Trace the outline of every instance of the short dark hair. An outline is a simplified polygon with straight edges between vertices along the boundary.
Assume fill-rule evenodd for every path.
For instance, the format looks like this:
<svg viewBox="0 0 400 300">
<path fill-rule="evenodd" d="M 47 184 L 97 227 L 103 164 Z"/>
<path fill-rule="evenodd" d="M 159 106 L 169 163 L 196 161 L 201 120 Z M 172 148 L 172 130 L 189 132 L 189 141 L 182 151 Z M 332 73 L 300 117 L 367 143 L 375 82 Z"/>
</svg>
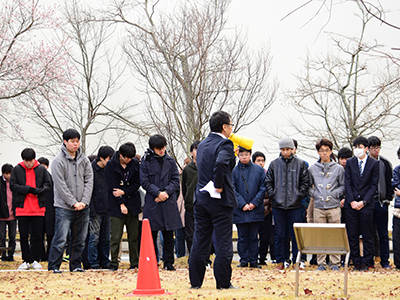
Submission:
<svg viewBox="0 0 400 300">
<path fill-rule="evenodd" d="M 353 154 L 350 148 L 346 147 L 341 148 L 338 152 L 338 156 L 337 154 L 338 159 L 345 158 L 350 158 L 354 155 Z"/>
<path fill-rule="evenodd" d="M 326 146 L 330 148 L 331 151 L 333 148 L 333 143 L 329 140 L 325 138 L 323 138 L 317 142 L 315 148 L 319 151 L 322 146 Z"/>
<path fill-rule="evenodd" d="M 68 140 L 78 138 L 79 141 L 80 139 L 80 134 L 77 130 L 73 129 L 66 129 L 68 130 L 64 131 L 63 136 L 63 140 L 68 141 Z"/>
<path fill-rule="evenodd" d="M 192 143 L 190 147 L 190 152 L 194 151 L 193 150 L 193 149 L 197 149 L 199 144 L 200 144 L 200 141 L 196 141 Z"/>
<path fill-rule="evenodd" d="M 163 135 L 158 134 L 154 134 L 156 135 L 151 136 L 149 140 L 149 148 L 153 150 L 156 149 L 154 148 L 160 149 L 164 148 L 167 144 L 167 140 L 166 139 Z"/>
<path fill-rule="evenodd" d="M 374 136 L 372 136 L 368 138 L 368 147 L 373 146 L 379 146 L 380 148 L 381 144 L 381 140 L 378 137 Z"/>
<path fill-rule="evenodd" d="M 112 157 L 114 153 L 114 149 L 112 147 L 108 146 L 101 146 L 98 151 L 97 158 L 99 161 L 100 159 L 101 158 L 106 159 L 108 157 Z"/>
<path fill-rule="evenodd" d="M 35 151 L 33 150 L 35 149 L 29 148 L 25 148 L 21 153 L 21 157 L 23 160 L 30 161 L 34 159 L 35 159 L 36 155 Z"/>
<path fill-rule="evenodd" d="M 209 121 L 210 129 L 212 132 L 216 132 L 221 133 L 223 129 L 223 125 L 226 124 L 230 124 L 231 120 L 231 118 L 229 114 L 227 112 L 223 111 L 217 111 L 213 113 Z"/>
<path fill-rule="evenodd" d="M 92 154 L 87 157 L 88 158 L 90 162 L 92 162 L 98 157 L 96 155 Z"/>
<path fill-rule="evenodd" d="M 359 145 L 364 145 L 365 148 L 369 147 L 368 146 L 368 140 L 367 138 L 362 136 L 359 136 L 355 138 L 353 142 L 353 146 L 357 147 Z"/>
<path fill-rule="evenodd" d="M 397 153 L 398 157 L 400 157 L 400 146 L 399 149 L 398 148 Z"/>
<path fill-rule="evenodd" d="M 128 142 L 123 144 L 119 147 L 119 154 L 120 154 L 124 157 L 130 158 L 134 158 L 136 154 L 136 149 L 133 143 L 132 142 Z"/>
<path fill-rule="evenodd" d="M 39 163 L 43 165 L 46 165 L 48 168 L 50 163 L 48 159 L 44 157 L 40 157 L 38 160 Z"/>
<path fill-rule="evenodd" d="M 250 150 L 245 148 L 241 146 L 239 146 L 239 153 L 244 152 L 249 152 L 251 154 L 252 153 L 252 149 L 250 149 Z"/>
<path fill-rule="evenodd" d="M 292 138 L 294 145 L 295 149 L 299 148 L 298 147 L 298 143 L 297 140 L 293 139 Z"/>
<path fill-rule="evenodd" d="M 12 172 L 13 166 L 11 164 L 7 163 L 3 164 L 3 165 L 1 169 L 2 170 L 2 174 L 10 174 Z"/>
<path fill-rule="evenodd" d="M 258 157 L 263 157 L 265 162 L 266 158 L 265 155 L 261 152 L 260 151 L 256 151 L 252 156 L 252 162 L 254 163 Z"/>
</svg>

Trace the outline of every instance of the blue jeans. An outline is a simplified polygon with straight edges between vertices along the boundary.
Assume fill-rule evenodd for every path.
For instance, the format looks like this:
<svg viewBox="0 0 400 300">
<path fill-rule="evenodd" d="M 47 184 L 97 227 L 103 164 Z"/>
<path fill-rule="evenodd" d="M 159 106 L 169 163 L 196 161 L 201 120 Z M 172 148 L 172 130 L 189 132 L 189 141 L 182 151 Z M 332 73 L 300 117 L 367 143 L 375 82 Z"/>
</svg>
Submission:
<svg viewBox="0 0 400 300">
<path fill-rule="evenodd" d="M 248 264 L 247 263 L 253 264 L 257 264 L 258 250 L 258 233 L 261 222 L 253 222 L 249 223 L 244 223 L 236 224 L 237 229 L 238 233 L 238 242 L 237 247 L 240 258 L 240 263 Z"/>
<path fill-rule="evenodd" d="M 304 211 L 304 207 L 300 207 L 302 208 L 285 210 L 286 209 L 273 208 L 273 215 L 275 223 L 275 251 L 277 263 L 283 263 L 285 259 L 284 255 L 286 246 L 286 252 L 289 252 L 288 245 L 286 237 L 286 232 L 289 231 L 289 235 L 292 241 L 292 256 L 295 261 L 296 259 L 298 250 L 297 243 L 293 227 L 293 224 L 297 222 L 302 222 L 302 215 Z"/>
<path fill-rule="evenodd" d="M 91 217 L 89 223 L 89 234 L 88 253 L 88 257 L 89 263 L 91 267 L 108 267 L 110 263 L 109 255 L 110 253 L 110 217 L 106 214 L 98 214 L 94 217 Z"/>
<path fill-rule="evenodd" d="M 63 208 L 55 207 L 55 231 L 49 255 L 48 270 L 52 270 L 59 269 L 62 261 L 62 258 L 66 243 L 69 231 L 71 228 L 70 242 L 69 240 L 70 258 L 70 262 L 69 267 L 71 272 L 72 271 L 77 268 L 81 268 L 82 253 L 85 247 L 85 240 L 88 232 L 89 216 L 89 209 L 87 206 L 84 210 L 76 211 L 68 210 Z"/>
</svg>

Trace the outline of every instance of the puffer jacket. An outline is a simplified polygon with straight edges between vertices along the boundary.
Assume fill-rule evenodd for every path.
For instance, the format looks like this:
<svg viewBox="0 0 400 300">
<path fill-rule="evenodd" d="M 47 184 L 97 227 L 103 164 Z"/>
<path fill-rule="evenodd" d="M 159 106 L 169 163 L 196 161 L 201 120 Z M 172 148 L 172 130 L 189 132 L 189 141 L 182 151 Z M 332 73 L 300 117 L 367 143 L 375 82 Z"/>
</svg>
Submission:
<svg viewBox="0 0 400 300">
<path fill-rule="evenodd" d="M 269 166 L 266 177 L 266 186 L 267 192 L 272 202 L 272 207 L 282 209 L 296 209 L 302 207 L 302 199 L 307 195 L 309 187 L 309 178 L 307 165 L 304 161 L 292 155 L 287 159 L 280 155 L 280 157 L 272 161 Z"/>
<path fill-rule="evenodd" d="M 238 205 L 234 210 L 233 222 L 236 224 L 255 222 L 262 222 L 264 219 L 264 206 L 263 201 L 265 194 L 265 173 L 263 168 L 251 162 L 247 164 L 242 164 L 240 161 L 237 166 L 233 169 L 232 176 L 233 184 Z M 250 211 L 244 211 L 242 210 L 245 205 L 252 203 L 257 207 Z"/>
<path fill-rule="evenodd" d="M 343 197 L 345 192 L 344 168 L 337 163 L 333 161 L 323 164 L 319 160 L 313 165 L 309 168 L 310 184 L 309 195 L 314 198 L 314 208 L 321 209 L 330 209 L 340 207 L 340 201 Z"/>
</svg>

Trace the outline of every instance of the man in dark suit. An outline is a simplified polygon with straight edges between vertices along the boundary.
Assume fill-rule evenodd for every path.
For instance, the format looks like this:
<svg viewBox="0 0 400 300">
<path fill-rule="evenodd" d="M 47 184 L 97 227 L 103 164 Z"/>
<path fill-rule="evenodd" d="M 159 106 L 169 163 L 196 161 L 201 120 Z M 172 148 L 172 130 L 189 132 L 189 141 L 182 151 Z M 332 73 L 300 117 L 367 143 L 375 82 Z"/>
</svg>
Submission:
<svg viewBox="0 0 400 300">
<path fill-rule="evenodd" d="M 350 158 L 346 163 L 345 176 L 345 187 L 346 199 L 344 204 L 346 220 L 346 224 L 351 253 L 351 258 L 354 264 L 355 269 L 361 271 L 368 271 L 374 251 L 373 236 L 373 219 L 375 203 L 374 198 L 378 187 L 379 171 L 379 164 L 377 160 L 367 155 L 368 146 L 368 142 L 367 138 L 360 136 L 355 139 L 353 143 L 355 157 Z M 363 257 L 360 256 L 359 239 L 360 233 L 363 238 Z"/>
<path fill-rule="evenodd" d="M 232 236 L 233 208 L 237 206 L 232 180 L 231 173 L 235 165 L 235 160 L 233 144 L 228 138 L 231 134 L 233 125 L 229 114 L 222 111 L 216 111 L 211 117 L 209 122 L 211 132 L 206 139 L 202 141 L 198 147 L 197 154 L 198 184 L 195 190 L 194 204 L 195 230 L 189 262 L 189 275 L 191 284 L 191 288 L 200 288 L 203 282 L 206 268 L 205 263 L 208 252 L 208 247 L 214 230 L 215 233 L 215 241 L 216 257 L 214 263 L 214 274 L 216 281 L 217 289 L 225 289 L 234 288 L 230 281 L 232 272 L 231 267 L 231 263 L 233 255 Z M 214 185 L 215 191 L 220 194 L 220 198 L 214 195 L 213 198 L 209 192 L 202 189 L 211 181 Z"/>
</svg>

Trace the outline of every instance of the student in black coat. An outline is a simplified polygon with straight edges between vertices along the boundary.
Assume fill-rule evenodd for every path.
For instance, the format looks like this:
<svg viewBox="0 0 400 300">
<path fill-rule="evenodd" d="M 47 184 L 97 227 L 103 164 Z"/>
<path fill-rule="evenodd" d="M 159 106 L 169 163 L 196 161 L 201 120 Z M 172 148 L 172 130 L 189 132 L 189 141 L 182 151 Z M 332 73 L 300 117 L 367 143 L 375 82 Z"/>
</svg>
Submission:
<svg viewBox="0 0 400 300">
<path fill-rule="evenodd" d="M 180 191 L 179 173 L 176 164 L 175 160 L 166 153 L 166 139 L 161 135 L 156 134 L 149 138 L 149 148 L 142 158 L 140 168 L 141 185 L 146 192 L 144 208 L 143 209 L 143 218 L 149 219 L 153 237 L 154 246 L 156 247 L 157 237 L 158 231 L 162 231 L 164 242 L 163 250 L 164 258 L 164 268 L 170 271 L 174 271 L 174 240 L 173 231 L 183 227 L 177 203 L 177 198 Z"/>
<path fill-rule="evenodd" d="M 110 217 L 111 228 L 110 232 L 111 236 L 110 242 L 111 254 L 110 270 L 118 270 L 118 257 L 123 230 L 124 225 L 126 225 L 128 237 L 130 268 L 133 269 L 138 267 L 138 215 L 141 211 L 141 202 L 138 190 L 140 186 L 139 161 L 134 157 L 136 153 L 135 145 L 129 142 L 120 146 L 119 151 L 116 151 L 105 167 L 105 174 L 108 190 L 108 213 Z"/>
</svg>

